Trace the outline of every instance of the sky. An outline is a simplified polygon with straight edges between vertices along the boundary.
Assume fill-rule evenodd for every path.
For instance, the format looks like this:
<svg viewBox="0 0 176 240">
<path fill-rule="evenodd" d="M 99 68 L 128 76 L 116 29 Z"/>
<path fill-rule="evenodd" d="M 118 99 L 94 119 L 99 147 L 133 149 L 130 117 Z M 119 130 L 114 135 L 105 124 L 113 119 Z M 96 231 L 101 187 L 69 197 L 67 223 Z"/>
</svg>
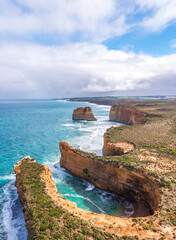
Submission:
<svg viewBox="0 0 176 240">
<path fill-rule="evenodd" d="M 111 96 L 176 95 L 176 0 L 54 0 L 0 0 L 0 99 L 48 98 L 76 97 L 87 96 Z"/>
</svg>

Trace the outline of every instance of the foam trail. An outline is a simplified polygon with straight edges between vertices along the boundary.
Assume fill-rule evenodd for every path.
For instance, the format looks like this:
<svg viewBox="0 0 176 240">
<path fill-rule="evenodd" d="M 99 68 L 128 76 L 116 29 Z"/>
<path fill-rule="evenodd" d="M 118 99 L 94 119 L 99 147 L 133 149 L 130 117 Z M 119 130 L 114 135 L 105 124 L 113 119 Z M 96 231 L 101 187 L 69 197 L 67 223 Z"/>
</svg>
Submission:
<svg viewBox="0 0 176 240">
<path fill-rule="evenodd" d="M 15 186 L 15 181 L 11 181 L 11 182 L 5 185 L 4 188 L 5 202 L 2 211 L 3 223 L 5 232 L 7 233 L 7 240 L 27 240 L 27 231 L 25 227 L 24 214 L 23 216 L 22 208 L 17 191 L 16 187 Z"/>
<path fill-rule="evenodd" d="M 70 102 L 67 100 L 59 99 L 61 100 L 55 100 L 58 102 Z"/>
<path fill-rule="evenodd" d="M 104 214 L 106 213 L 96 204 L 88 198 L 86 197 L 84 197 L 80 195 L 67 194 L 63 194 L 64 198 L 66 196 L 77 198 L 81 198 L 89 202 L 93 205 L 98 209 L 99 209 L 99 211 Z"/>
<path fill-rule="evenodd" d="M 10 180 L 14 180 L 15 179 L 15 175 L 13 174 L 10 175 L 0 176 L 0 181 L 2 181 L 5 180 L 3 181 Z"/>
<path fill-rule="evenodd" d="M 85 191 L 92 191 L 95 187 L 95 186 L 89 183 L 87 183 L 87 187 L 86 187 Z"/>
</svg>

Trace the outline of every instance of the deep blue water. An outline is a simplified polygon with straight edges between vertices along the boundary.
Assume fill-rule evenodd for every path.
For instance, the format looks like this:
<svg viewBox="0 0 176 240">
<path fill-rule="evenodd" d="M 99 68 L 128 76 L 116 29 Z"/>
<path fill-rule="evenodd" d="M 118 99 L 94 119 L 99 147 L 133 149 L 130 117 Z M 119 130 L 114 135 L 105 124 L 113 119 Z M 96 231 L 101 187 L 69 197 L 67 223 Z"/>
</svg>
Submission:
<svg viewBox="0 0 176 240">
<path fill-rule="evenodd" d="M 59 141 L 66 141 L 73 146 L 86 151 L 94 152 L 100 155 L 103 144 L 103 134 L 108 127 L 120 124 L 108 121 L 109 106 L 99 106 L 94 104 L 73 102 L 45 100 L 37 101 L 0 101 L 0 239 L 19 240 L 26 240 L 27 234 L 24 224 L 23 214 L 17 192 L 14 184 L 15 180 L 15 176 L 13 172 L 13 166 L 22 158 L 27 155 L 35 158 L 37 162 L 47 164 L 53 172 L 53 178 L 60 193 L 65 197 L 77 203 L 78 207 L 91 211 L 99 213 L 106 213 L 110 215 L 118 214 L 121 215 L 124 211 L 125 203 L 117 199 L 112 195 L 97 189 L 93 186 L 82 180 L 72 176 L 59 166 L 60 157 L 59 146 Z M 98 121 L 93 122 L 79 121 L 81 122 L 72 121 L 72 113 L 74 109 L 83 106 L 91 106 Z"/>
</svg>

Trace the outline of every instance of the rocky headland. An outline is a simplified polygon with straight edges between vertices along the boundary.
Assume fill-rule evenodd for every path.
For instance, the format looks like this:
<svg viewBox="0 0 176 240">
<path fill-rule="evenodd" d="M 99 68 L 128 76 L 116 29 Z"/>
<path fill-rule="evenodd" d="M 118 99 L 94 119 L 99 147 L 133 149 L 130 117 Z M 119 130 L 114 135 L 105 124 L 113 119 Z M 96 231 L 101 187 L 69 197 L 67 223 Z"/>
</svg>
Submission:
<svg viewBox="0 0 176 240">
<path fill-rule="evenodd" d="M 94 115 L 92 111 L 91 107 L 80 107 L 76 109 L 73 112 L 72 119 L 75 120 L 84 120 L 91 121 L 95 121 L 97 120 Z"/>
<path fill-rule="evenodd" d="M 117 127 L 112 127 L 105 132 L 104 137 L 104 145 L 103 149 L 104 157 L 97 156 L 94 154 L 87 153 L 73 148 L 66 143 L 60 142 L 61 155 L 61 165 L 74 175 L 78 176 L 92 183 L 101 189 L 112 192 L 124 197 L 129 197 L 135 201 L 143 201 L 153 215 L 147 217 L 150 226 L 144 226 L 146 218 L 136 218 L 135 222 L 141 222 L 138 224 L 132 224 L 132 226 L 137 226 L 139 233 L 143 228 L 154 229 L 151 231 L 159 233 L 160 237 L 156 236 L 153 239 L 174 239 L 176 227 L 176 211 L 175 207 L 176 201 L 175 187 L 176 167 L 175 159 L 176 153 L 176 140 L 175 136 L 176 128 L 176 104 L 171 102 L 148 102 L 136 103 L 131 107 L 125 105 L 112 107 L 110 113 L 110 120 L 119 121 L 128 125 Z M 152 208 L 152 199 L 155 199 L 156 207 Z M 149 189 L 146 185 L 148 181 L 149 187 L 153 186 L 155 190 Z M 144 239 L 152 239 L 149 235 L 145 235 Z M 78 167 L 73 168 L 72 164 Z M 140 177 L 144 177 L 142 182 Z M 156 227 L 158 223 L 160 228 Z M 150 194 L 150 190 L 154 195 Z"/>
<path fill-rule="evenodd" d="M 52 179 L 52 173 L 46 165 L 38 164 L 34 159 L 27 156 L 19 161 L 14 168 L 16 176 L 16 185 L 23 210 L 26 226 L 28 233 L 28 240 L 40 239 L 49 240 L 47 239 L 80 240 L 96 239 L 109 240 L 120 240 L 118 236 L 112 234 L 113 231 L 108 231 L 108 226 L 114 222 L 114 217 L 110 218 L 106 215 L 93 213 L 77 208 L 77 204 L 66 199 L 58 193 L 56 186 Z M 97 216 L 101 216 L 98 220 Z"/>
<path fill-rule="evenodd" d="M 165 239 L 171 240 L 176 238 L 176 194 L 176 165 L 175 161 L 176 153 L 176 103 L 157 102 L 153 103 L 143 101 L 143 104 L 134 104 L 132 108 L 131 116 L 134 116 L 128 124 L 136 124 L 117 127 L 113 127 L 107 130 L 104 136 L 104 155 L 111 155 L 102 157 L 94 154 L 75 149 L 64 142 L 60 142 L 61 158 L 61 165 L 71 173 L 86 180 L 101 189 L 114 193 L 120 197 L 133 200 L 135 202 L 143 202 L 148 210 L 148 216 L 143 217 L 142 214 L 136 217 L 124 218 L 93 213 L 77 208 L 76 204 L 65 199 L 58 193 L 55 185 L 52 179 L 52 174 L 47 166 L 36 163 L 33 159 L 27 157 L 21 160 L 15 168 L 16 178 L 16 183 L 23 209 L 28 232 L 28 239 L 156 239 L 160 240 Z M 121 107 L 121 115 L 129 116 L 126 106 Z M 105 148 L 105 144 L 109 145 L 110 153 Z M 143 116 L 138 112 L 148 114 Z M 138 121 L 141 117 L 142 121 Z"/>
<path fill-rule="evenodd" d="M 140 111 L 133 107 L 124 105 L 111 106 L 109 116 L 109 120 L 129 125 L 143 124 L 147 122 L 147 113 Z M 104 135 L 104 139 L 103 154 L 105 156 L 109 156 L 122 155 L 127 154 L 133 151 L 136 147 L 136 145 L 132 142 L 128 141 L 124 141 L 112 142 L 108 134 L 107 135 L 108 130 Z M 113 127 L 111 127 L 111 130 L 116 129 Z"/>
<path fill-rule="evenodd" d="M 143 202 L 145 206 L 147 206 L 150 212 L 152 213 L 158 209 L 160 204 L 160 189 L 159 185 L 152 176 L 151 177 L 148 173 L 136 168 L 130 168 L 129 166 L 125 165 L 123 161 L 114 161 L 110 158 L 105 158 L 100 157 L 95 154 L 86 153 L 78 149 L 75 149 L 65 142 L 60 142 L 60 148 L 61 156 L 60 165 L 65 168 L 68 172 L 89 182 L 100 189 L 105 191 L 110 192 L 127 199 L 138 202 Z"/>
<path fill-rule="evenodd" d="M 124 141 L 119 141 L 115 143 L 110 141 L 110 138 L 106 131 L 105 135 L 104 133 L 104 138 L 103 155 L 106 156 L 118 156 L 122 155 L 127 154 L 135 150 L 136 147 L 134 143 L 126 141 L 122 142 Z M 113 127 L 110 128 L 113 129 Z"/>
<path fill-rule="evenodd" d="M 132 107 L 126 106 L 120 106 L 116 105 L 111 107 L 109 115 L 109 119 L 112 121 L 117 121 L 115 122 L 123 123 L 129 125 L 142 124 L 146 123 L 147 119 L 146 120 L 147 114 L 147 113 L 138 110 Z"/>
</svg>

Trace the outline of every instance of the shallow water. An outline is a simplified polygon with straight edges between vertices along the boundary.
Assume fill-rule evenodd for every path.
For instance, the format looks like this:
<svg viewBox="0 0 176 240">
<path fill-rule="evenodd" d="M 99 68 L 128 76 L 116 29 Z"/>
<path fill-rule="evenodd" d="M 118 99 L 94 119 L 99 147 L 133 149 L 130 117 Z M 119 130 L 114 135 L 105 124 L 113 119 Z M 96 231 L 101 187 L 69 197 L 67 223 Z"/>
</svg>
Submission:
<svg viewBox="0 0 176 240">
<path fill-rule="evenodd" d="M 106 129 L 112 126 L 112 123 L 108 120 L 109 106 L 100 106 L 88 103 L 81 103 L 75 102 L 39 100 L 36 101 L 0 101 L 0 166 L 0 239 L 18 240 L 23 240 L 27 239 L 27 233 L 25 228 L 23 215 L 15 184 L 15 176 L 13 173 L 13 166 L 24 156 L 29 155 L 37 160 L 37 162 L 47 164 L 53 172 L 53 179 L 55 180 L 58 192 L 68 199 L 77 203 L 78 207 L 98 213 L 104 213 L 112 215 L 124 215 L 124 208 L 128 203 L 118 200 L 111 194 L 99 190 L 90 184 L 78 178 L 74 177 L 60 167 L 59 162 L 60 157 L 59 146 L 59 141 L 66 141 L 71 145 L 86 151 L 94 152 L 100 155 L 102 154 L 101 150 L 103 145 L 103 135 Z M 79 106 L 91 106 L 98 122 L 88 122 L 84 121 L 78 122 L 72 121 L 72 111 Z M 120 125 L 117 123 L 113 123 L 113 125 Z"/>
</svg>

